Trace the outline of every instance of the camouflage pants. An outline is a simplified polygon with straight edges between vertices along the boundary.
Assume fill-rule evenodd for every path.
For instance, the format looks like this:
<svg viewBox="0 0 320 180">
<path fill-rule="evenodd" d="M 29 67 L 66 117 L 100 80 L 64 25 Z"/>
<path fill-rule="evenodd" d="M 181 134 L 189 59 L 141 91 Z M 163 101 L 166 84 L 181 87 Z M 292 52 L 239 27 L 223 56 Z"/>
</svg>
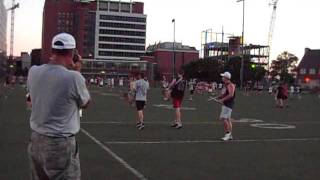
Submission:
<svg viewBox="0 0 320 180">
<path fill-rule="evenodd" d="M 81 175 L 79 155 L 78 145 L 74 137 L 64 138 L 55 138 L 44 136 L 34 132 L 32 132 L 30 141 L 28 149 L 29 157 L 31 165 L 31 179 L 34 180 L 81 180 Z"/>
</svg>

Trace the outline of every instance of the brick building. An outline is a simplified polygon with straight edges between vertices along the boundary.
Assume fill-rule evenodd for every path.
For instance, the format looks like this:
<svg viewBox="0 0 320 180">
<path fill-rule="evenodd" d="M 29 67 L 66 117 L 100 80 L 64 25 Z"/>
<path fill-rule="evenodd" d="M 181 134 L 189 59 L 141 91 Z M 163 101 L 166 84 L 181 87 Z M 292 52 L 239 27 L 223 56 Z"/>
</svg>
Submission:
<svg viewBox="0 0 320 180">
<path fill-rule="evenodd" d="M 197 51 L 195 47 L 185 46 L 187 45 L 182 45 L 182 43 L 175 43 L 175 49 L 173 52 L 173 43 L 171 42 L 166 42 L 162 43 L 159 43 L 154 45 L 150 45 L 147 49 L 147 56 L 142 56 L 140 60 L 149 62 L 153 67 L 156 67 L 157 71 L 162 75 L 166 76 L 168 79 L 172 78 L 173 66 L 173 57 L 175 53 L 176 64 L 175 62 L 175 72 L 178 72 L 184 64 L 187 64 L 191 62 L 199 59 L 199 54 L 198 49 Z M 152 71 L 156 68 L 151 68 Z"/>
<path fill-rule="evenodd" d="M 72 34 L 75 38 L 77 42 L 77 48 L 80 54 L 84 58 L 83 73 L 86 76 L 94 76 L 101 75 L 101 71 L 106 76 L 127 76 L 133 71 L 146 71 L 147 67 L 147 62 L 140 61 L 140 56 L 145 55 L 146 31 L 146 20 L 147 16 L 144 13 L 144 4 L 140 2 L 131 2 L 103 0 L 96 1 L 74 0 L 46 0 L 44 8 L 43 17 L 42 55 L 43 64 L 48 62 L 51 50 L 51 40 L 57 33 L 66 32 Z"/>
<path fill-rule="evenodd" d="M 304 56 L 299 64 L 298 68 L 297 69 L 297 80 L 298 84 L 305 88 L 311 88 L 320 87 L 320 50 L 312 50 L 306 47 Z"/>
</svg>

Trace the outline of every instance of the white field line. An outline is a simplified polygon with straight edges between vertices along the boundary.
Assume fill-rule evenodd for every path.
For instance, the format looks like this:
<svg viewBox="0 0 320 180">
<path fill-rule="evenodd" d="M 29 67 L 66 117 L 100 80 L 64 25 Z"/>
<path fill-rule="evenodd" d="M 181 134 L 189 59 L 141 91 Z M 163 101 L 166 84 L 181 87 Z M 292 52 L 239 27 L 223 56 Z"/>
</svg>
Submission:
<svg viewBox="0 0 320 180">
<path fill-rule="evenodd" d="M 115 153 L 109 148 L 103 144 L 103 143 L 98 140 L 88 132 L 82 128 L 81 131 L 86 135 L 98 145 L 110 155 L 122 165 L 132 173 L 138 178 L 141 180 L 147 180 L 147 178 L 137 170 L 130 165 L 124 160 Z"/>
<path fill-rule="evenodd" d="M 252 139 L 234 140 L 226 142 L 225 142 L 221 140 L 212 140 L 186 141 L 116 141 L 104 142 L 107 144 L 125 144 L 123 145 L 130 144 L 188 144 L 207 143 L 251 143 L 272 142 L 313 142 L 320 141 L 320 138 L 299 138 L 295 139 L 290 138 L 288 139 Z"/>
<path fill-rule="evenodd" d="M 133 125 L 136 123 L 134 122 L 129 122 L 111 121 L 84 121 L 80 123 L 83 124 L 104 124 L 109 125 L 107 124 L 124 125 Z M 320 124 L 320 121 L 280 121 L 276 122 L 267 122 L 265 123 L 278 124 L 316 124 Z M 207 125 L 214 124 L 221 124 L 222 122 L 218 121 L 206 122 L 185 122 L 182 124 L 191 125 L 198 125 L 209 124 Z M 150 122 L 144 122 L 147 124 L 156 124 L 154 125 L 160 124 L 158 125 L 165 124 L 170 124 L 171 122 L 152 121 Z M 248 124 L 257 123 L 255 122 L 243 122 L 233 121 L 233 123 L 240 124 Z"/>
</svg>

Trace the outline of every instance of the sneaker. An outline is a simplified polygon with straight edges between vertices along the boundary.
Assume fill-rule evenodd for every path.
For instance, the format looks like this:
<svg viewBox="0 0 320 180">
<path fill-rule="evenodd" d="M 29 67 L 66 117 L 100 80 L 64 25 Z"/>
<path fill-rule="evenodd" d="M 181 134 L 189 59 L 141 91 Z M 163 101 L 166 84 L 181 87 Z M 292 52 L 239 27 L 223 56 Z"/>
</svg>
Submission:
<svg viewBox="0 0 320 180">
<path fill-rule="evenodd" d="M 182 124 L 177 124 L 176 129 L 181 129 L 182 128 Z"/>
<path fill-rule="evenodd" d="M 137 122 L 136 125 L 137 129 L 138 128 L 141 126 L 141 122 Z"/>
<path fill-rule="evenodd" d="M 226 135 L 220 140 L 224 141 L 228 141 L 233 139 L 232 134 L 230 133 L 226 133 L 228 134 L 224 134 Z"/>
<path fill-rule="evenodd" d="M 177 123 L 173 123 L 172 125 L 171 123 L 171 127 L 177 127 L 179 125 Z"/>
<path fill-rule="evenodd" d="M 143 123 L 141 123 L 141 124 L 138 128 L 138 130 L 143 130 L 145 127 Z"/>
</svg>

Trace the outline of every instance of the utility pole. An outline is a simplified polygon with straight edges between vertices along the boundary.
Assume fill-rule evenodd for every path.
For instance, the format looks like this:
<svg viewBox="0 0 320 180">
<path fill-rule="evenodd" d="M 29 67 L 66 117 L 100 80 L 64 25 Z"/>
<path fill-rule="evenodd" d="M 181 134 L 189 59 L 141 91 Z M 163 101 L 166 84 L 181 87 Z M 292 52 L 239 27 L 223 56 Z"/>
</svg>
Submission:
<svg viewBox="0 0 320 180">
<path fill-rule="evenodd" d="M 245 0 L 237 0 L 237 2 L 243 2 L 243 13 L 242 28 L 242 33 L 241 44 L 242 54 L 241 52 L 242 56 L 241 62 L 240 75 L 240 86 L 241 90 L 243 88 L 244 72 L 244 60 L 245 56 L 244 45 L 244 37 L 245 21 Z"/>
<path fill-rule="evenodd" d="M 176 64 L 175 49 L 175 40 L 176 42 L 175 38 L 176 24 L 175 19 L 172 20 L 173 26 L 173 75 L 172 73 L 173 79 L 175 78 L 176 68 L 175 69 Z"/>
<path fill-rule="evenodd" d="M 222 35 L 221 33 L 222 37 L 221 46 L 220 45 L 221 49 L 221 60 L 223 60 L 223 58 L 224 52 L 223 54 L 224 50 L 224 28 L 222 25 Z"/>
</svg>

